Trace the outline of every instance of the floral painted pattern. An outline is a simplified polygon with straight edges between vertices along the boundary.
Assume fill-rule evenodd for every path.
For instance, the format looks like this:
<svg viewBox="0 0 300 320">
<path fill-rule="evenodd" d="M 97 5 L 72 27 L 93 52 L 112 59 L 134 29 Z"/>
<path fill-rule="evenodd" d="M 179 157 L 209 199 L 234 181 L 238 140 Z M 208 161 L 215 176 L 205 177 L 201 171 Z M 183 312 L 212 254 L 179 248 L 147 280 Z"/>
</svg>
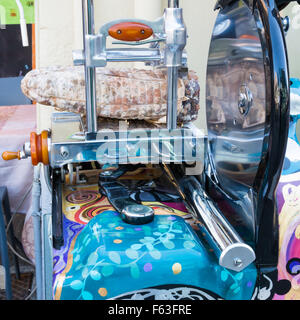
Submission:
<svg viewBox="0 0 300 320">
<path fill-rule="evenodd" d="M 94 300 L 113 299 L 121 295 L 146 288 L 171 285 L 186 286 L 193 286 L 213 292 L 218 296 L 228 299 L 250 299 L 254 290 L 257 274 L 255 267 L 251 266 L 239 273 L 232 272 L 221 267 L 217 264 L 213 255 L 199 240 L 191 226 L 181 217 L 173 215 L 157 215 L 152 223 L 140 226 L 129 225 L 123 222 L 118 213 L 109 209 L 94 217 L 71 241 L 67 246 L 68 255 L 65 269 L 57 272 L 54 283 L 54 299 L 71 300 Z"/>
<path fill-rule="evenodd" d="M 300 143 L 298 133 L 298 129 L 300 117 L 300 79 L 291 79 L 292 83 L 291 92 L 291 118 L 288 142 L 283 171 L 277 191 L 277 200 L 279 215 L 279 250 L 278 273 L 278 280 L 285 284 L 286 289 L 282 295 L 276 294 L 273 300 L 300 300 Z"/>
</svg>

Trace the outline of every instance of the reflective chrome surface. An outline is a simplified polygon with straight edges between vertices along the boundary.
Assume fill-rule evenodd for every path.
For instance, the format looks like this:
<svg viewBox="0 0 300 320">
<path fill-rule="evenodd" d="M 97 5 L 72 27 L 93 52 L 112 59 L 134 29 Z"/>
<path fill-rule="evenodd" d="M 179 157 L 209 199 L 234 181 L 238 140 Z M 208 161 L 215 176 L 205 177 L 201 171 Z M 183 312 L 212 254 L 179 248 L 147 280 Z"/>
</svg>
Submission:
<svg viewBox="0 0 300 320">
<path fill-rule="evenodd" d="M 289 120 L 289 68 L 282 20 L 274 0 L 242 0 L 230 1 L 224 0 L 219 12 L 214 29 L 209 54 L 207 73 L 207 100 L 208 148 L 210 152 L 206 159 L 206 169 L 203 178 L 205 182 L 205 191 L 248 245 L 255 249 L 257 265 L 261 267 L 267 266 L 276 268 L 278 259 L 278 215 L 276 205 L 276 190 L 281 174 L 288 136 Z"/>
<path fill-rule="evenodd" d="M 80 116 L 73 113 L 64 112 L 66 113 L 53 113 L 52 117 L 51 128 L 52 136 L 48 141 L 50 161 L 52 168 L 59 168 L 68 164 L 72 164 L 97 161 L 102 164 L 133 164 L 142 163 L 146 164 L 150 163 L 154 164 L 175 162 L 179 163 L 186 162 L 198 162 L 203 168 L 204 162 L 205 142 L 206 136 L 204 132 L 191 123 L 179 129 L 172 130 L 164 129 L 136 129 L 132 130 L 128 128 L 126 122 L 120 122 L 119 128 L 115 131 L 109 129 L 97 131 L 96 140 L 87 141 L 83 131 L 83 127 Z"/>
<path fill-rule="evenodd" d="M 169 4 L 170 7 L 165 9 L 164 16 L 164 26 L 165 30 L 166 42 L 164 53 L 164 64 L 168 70 L 168 88 L 167 111 L 167 128 L 172 130 L 177 128 L 177 117 L 178 93 L 177 95 L 178 87 L 178 68 L 182 66 L 183 51 L 186 45 L 187 41 L 187 32 L 183 17 L 183 10 L 179 8 L 179 1 L 170 1 Z"/>
<path fill-rule="evenodd" d="M 224 267 L 237 272 L 241 271 L 251 264 L 255 259 L 255 254 L 252 248 L 244 242 L 213 202 L 204 191 L 199 181 L 194 177 L 183 177 L 179 183 L 181 190 L 185 195 L 185 203 L 197 220 L 201 222 L 200 227 L 202 234 L 213 250 L 218 259 L 219 264 Z"/>
<path fill-rule="evenodd" d="M 142 205 L 138 204 L 133 204 L 127 206 L 122 210 L 121 215 L 122 220 L 129 224 L 138 225 L 147 224 L 153 221 L 155 215 L 153 209 L 147 206 Z"/>
<path fill-rule="evenodd" d="M 161 129 L 144 130 L 142 129 L 129 129 L 126 122 L 120 122 L 117 132 L 109 129 L 98 131 L 95 139 L 91 141 L 87 141 L 83 130 L 80 116 L 73 113 L 53 113 L 51 127 L 52 137 L 48 140 L 51 168 L 59 168 L 67 164 L 72 164 L 97 161 L 102 164 L 133 164 L 142 163 L 146 164 L 150 163 L 154 164 L 165 163 L 199 162 L 202 166 L 204 163 L 205 141 L 206 137 L 204 132 L 191 123 L 175 130 Z"/>
<path fill-rule="evenodd" d="M 97 161 L 102 164 L 136 164 L 141 163 L 146 164 L 151 163 L 153 164 L 166 163 L 198 162 L 203 163 L 204 159 L 204 142 L 205 138 L 204 133 L 191 127 L 172 130 L 163 129 L 147 130 L 138 129 L 134 130 L 122 131 L 103 130 L 98 132 L 95 140 L 91 141 L 84 141 L 77 140 L 62 142 L 51 142 L 51 157 L 50 161 L 53 168 L 58 168 L 69 163 L 77 163 Z"/>
<path fill-rule="evenodd" d="M 171 8 L 179 8 L 179 0 L 168 0 L 168 7 Z"/>
<path fill-rule="evenodd" d="M 86 92 L 86 107 L 87 129 L 87 134 L 95 134 L 97 131 L 97 107 L 96 84 L 96 71 L 95 67 L 89 67 L 85 62 L 85 70 Z M 93 0 L 82 0 L 83 27 L 83 33 L 84 37 L 87 35 L 94 34 L 95 30 L 94 15 L 94 4 Z M 85 55 L 87 54 L 86 45 L 85 41 L 83 41 Z"/>
<path fill-rule="evenodd" d="M 248 185 L 253 184 L 262 156 L 266 114 L 266 81 L 263 50 L 256 21 L 250 9 L 241 1 L 237 1 L 234 5 L 225 7 L 218 16 L 213 33 L 208 62 L 207 87 L 207 115 L 209 136 L 214 164 L 221 184 L 227 192 L 231 188 L 227 183 L 227 178 Z"/>
</svg>

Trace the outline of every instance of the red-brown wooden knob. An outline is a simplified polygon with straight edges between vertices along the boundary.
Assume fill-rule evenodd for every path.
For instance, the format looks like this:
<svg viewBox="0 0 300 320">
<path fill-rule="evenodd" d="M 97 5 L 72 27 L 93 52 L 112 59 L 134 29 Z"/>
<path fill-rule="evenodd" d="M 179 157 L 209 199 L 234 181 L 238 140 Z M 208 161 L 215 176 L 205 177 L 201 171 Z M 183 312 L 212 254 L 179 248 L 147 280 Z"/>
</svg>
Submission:
<svg viewBox="0 0 300 320">
<path fill-rule="evenodd" d="M 125 23 L 120 23 L 113 26 L 109 29 L 109 35 L 115 39 L 122 41 L 129 41 L 129 42 L 145 40 L 152 36 L 153 34 L 153 29 L 146 25 L 141 23 L 131 22 L 123 22 Z"/>
<path fill-rule="evenodd" d="M 48 165 L 49 163 L 48 142 L 48 131 L 44 131 L 39 135 L 34 132 L 31 133 L 30 138 L 31 157 L 33 166 L 35 166 L 39 164 L 39 163 L 43 163 L 44 165 Z"/>
</svg>

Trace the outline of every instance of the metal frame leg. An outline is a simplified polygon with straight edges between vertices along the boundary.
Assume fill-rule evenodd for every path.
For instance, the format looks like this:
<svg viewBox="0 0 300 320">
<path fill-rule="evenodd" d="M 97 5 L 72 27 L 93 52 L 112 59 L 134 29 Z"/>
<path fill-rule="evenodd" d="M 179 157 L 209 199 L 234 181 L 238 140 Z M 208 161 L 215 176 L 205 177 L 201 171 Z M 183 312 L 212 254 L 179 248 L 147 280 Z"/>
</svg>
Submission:
<svg viewBox="0 0 300 320">
<path fill-rule="evenodd" d="M 49 174 L 45 171 L 41 171 L 41 189 L 42 193 L 41 195 L 42 199 L 41 206 L 41 231 L 42 261 L 42 300 L 53 300 L 53 290 L 52 286 L 53 282 L 53 243 L 52 220 L 52 203 L 51 190 L 48 189 L 47 184 L 47 179 L 46 175 Z"/>
<path fill-rule="evenodd" d="M 3 207 L 3 214 L 5 215 L 6 223 L 8 223 L 12 217 L 11 210 L 7 188 L 5 187 L 1 187 L 0 190 L 0 197 L 1 203 Z M 16 245 L 18 245 L 18 241 L 15 236 L 13 226 L 11 223 L 8 230 L 12 248 L 16 251 Z M 13 255 L 14 263 L 16 275 L 17 279 L 20 279 L 20 272 L 19 261 L 16 255 L 14 253 Z"/>
<path fill-rule="evenodd" d="M 1 203 L 0 208 L 0 246 L 1 260 L 6 272 L 5 276 L 6 290 L 6 296 L 7 300 L 12 300 L 12 288 L 11 283 L 10 266 L 8 252 L 5 222 L 4 215 L 7 208 L 8 199 L 7 188 L 5 187 L 0 187 L 0 199 Z"/>
</svg>

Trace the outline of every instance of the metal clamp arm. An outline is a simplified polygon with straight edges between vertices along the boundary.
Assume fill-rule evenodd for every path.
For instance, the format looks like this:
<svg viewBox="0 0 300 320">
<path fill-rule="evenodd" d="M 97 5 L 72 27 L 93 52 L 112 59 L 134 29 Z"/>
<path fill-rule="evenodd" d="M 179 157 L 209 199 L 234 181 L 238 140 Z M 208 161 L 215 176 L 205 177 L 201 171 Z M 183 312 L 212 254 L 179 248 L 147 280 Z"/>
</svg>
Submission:
<svg viewBox="0 0 300 320">
<path fill-rule="evenodd" d="M 162 57 L 159 49 L 146 48 L 140 49 L 107 49 L 107 38 L 110 36 L 120 41 L 120 43 L 131 42 L 136 44 L 140 41 L 146 40 L 152 36 L 158 37 L 158 41 L 162 41 L 162 37 L 164 33 L 164 16 L 153 22 L 139 19 L 128 20 L 123 19 L 110 22 L 101 27 L 100 31 L 97 35 L 89 34 L 85 36 L 85 58 L 82 53 L 82 58 L 86 60 L 86 65 L 89 67 L 105 67 L 108 62 L 128 62 L 132 61 L 141 62 L 162 62 Z M 76 65 L 83 64 L 84 61 L 81 61 L 80 54 L 76 52 L 77 58 L 73 60 Z"/>
</svg>

